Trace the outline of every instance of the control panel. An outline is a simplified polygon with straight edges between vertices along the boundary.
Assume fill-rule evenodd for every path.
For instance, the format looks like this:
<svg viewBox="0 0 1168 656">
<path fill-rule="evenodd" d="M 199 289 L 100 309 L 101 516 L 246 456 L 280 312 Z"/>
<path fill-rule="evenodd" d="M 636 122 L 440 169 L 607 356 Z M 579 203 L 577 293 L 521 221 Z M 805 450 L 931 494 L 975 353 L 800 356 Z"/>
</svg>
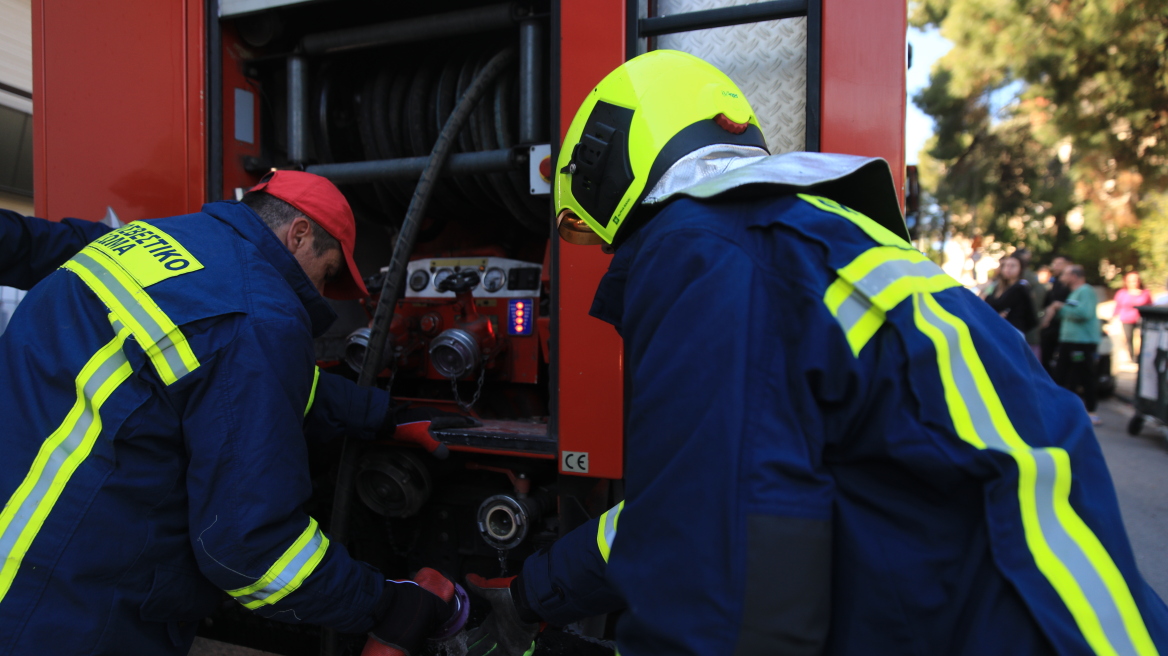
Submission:
<svg viewBox="0 0 1168 656">
<path fill-rule="evenodd" d="M 480 280 L 470 289 L 475 298 L 531 299 L 540 295 L 542 265 L 499 257 L 461 257 L 456 258 L 425 258 L 410 262 L 407 269 L 405 298 L 453 299 L 456 295 L 454 291 L 440 291 L 439 287 L 442 282 L 453 275 L 469 270 L 477 271 Z"/>
</svg>

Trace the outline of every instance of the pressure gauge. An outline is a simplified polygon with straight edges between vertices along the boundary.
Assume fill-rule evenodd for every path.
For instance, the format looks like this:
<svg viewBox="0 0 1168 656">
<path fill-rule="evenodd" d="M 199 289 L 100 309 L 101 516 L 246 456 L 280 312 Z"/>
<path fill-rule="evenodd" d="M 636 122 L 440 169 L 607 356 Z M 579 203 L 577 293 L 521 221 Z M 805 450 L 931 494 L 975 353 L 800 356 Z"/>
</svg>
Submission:
<svg viewBox="0 0 1168 656">
<path fill-rule="evenodd" d="M 496 292 L 502 289 L 506 283 L 507 277 L 506 273 L 502 268 L 494 267 L 487 270 L 484 275 L 483 281 L 483 285 L 486 291 L 492 293 Z"/>
<path fill-rule="evenodd" d="M 430 273 L 424 269 L 417 269 L 410 275 L 408 283 L 411 290 L 415 292 L 420 292 L 424 290 L 429 283 L 430 279 Z"/>
<path fill-rule="evenodd" d="M 446 267 L 437 270 L 433 276 L 433 288 L 438 289 L 440 284 L 453 273 L 453 269 Z"/>
</svg>

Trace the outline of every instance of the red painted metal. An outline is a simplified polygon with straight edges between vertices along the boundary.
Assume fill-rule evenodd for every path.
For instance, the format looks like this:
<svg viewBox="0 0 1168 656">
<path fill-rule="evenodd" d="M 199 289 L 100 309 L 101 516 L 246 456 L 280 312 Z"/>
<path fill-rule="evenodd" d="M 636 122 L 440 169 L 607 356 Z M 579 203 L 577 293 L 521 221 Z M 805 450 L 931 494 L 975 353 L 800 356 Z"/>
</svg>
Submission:
<svg viewBox="0 0 1168 656">
<path fill-rule="evenodd" d="M 457 452 L 483 454 L 514 457 L 519 454 L 514 451 L 510 451 L 458 445 L 448 445 L 448 449 L 453 452 Z M 552 454 L 536 453 L 522 453 L 523 457 L 529 459 L 554 460 L 558 457 Z"/>
<path fill-rule="evenodd" d="M 438 380 L 445 378 L 434 368 L 428 354 L 431 341 L 443 331 L 450 328 L 463 328 L 479 339 L 487 369 L 487 379 L 533 384 L 538 382 L 541 351 L 539 325 L 527 335 L 512 335 L 507 332 L 508 309 L 507 299 L 479 299 L 473 302 L 476 318 L 467 316 L 465 300 L 443 299 L 406 299 L 398 302 L 391 328 L 395 343 L 404 347 L 397 361 L 398 372 Z M 476 373 L 467 376 L 464 380 L 476 380 Z M 538 301 L 532 298 L 532 305 L 538 308 Z"/>
<path fill-rule="evenodd" d="M 906 40 L 906 6 L 903 0 L 823 0 L 822 41 L 821 151 L 883 157 L 890 163 L 898 189 L 903 189 L 905 160 L 904 143 Z"/>
<path fill-rule="evenodd" d="M 566 451 L 589 453 L 589 476 L 618 479 L 623 476 L 623 343 L 611 326 L 587 315 L 597 284 L 607 269 L 609 258 L 596 247 L 577 246 L 561 242 L 559 246 L 558 295 L 558 389 L 558 432 L 562 471 L 562 454 Z M 625 0 L 562 0 L 560 7 L 561 68 L 560 73 L 560 123 L 562 140 L 576 111 L 589 92 L 605 75 L 625 61 Z"/>
<path fill-rule="evenodd" d="M 99 2 L 56 2 L 36 0 L 32 3 L 34 79 L 34 175 L 36 214 L 56 219 L 66 216 L 101 218 L 108 204 L 125 220 L 181 214 L 197 210 L 205 200 L 206 159 L 204 83 L 205 55 L 204 1 L 106 0 Z"/>
</svg>

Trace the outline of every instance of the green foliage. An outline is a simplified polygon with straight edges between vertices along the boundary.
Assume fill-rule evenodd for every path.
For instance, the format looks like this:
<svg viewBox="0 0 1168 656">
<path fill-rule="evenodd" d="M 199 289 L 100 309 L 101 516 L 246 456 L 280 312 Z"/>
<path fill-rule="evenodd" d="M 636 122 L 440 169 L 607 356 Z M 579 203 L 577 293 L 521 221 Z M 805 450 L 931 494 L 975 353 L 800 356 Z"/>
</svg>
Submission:
<svg viewBox="0 0 1168 656">
<path fill-rule="evenodd" d="M 1163 0 L 913 0 L 909 19 L 916 27 L 936 26 L 955 47 L 934 66 L 929 86 L 915 95 L 912 101 L 935 120 L 935 138 L 921 155 L 922 189 L 931 192 L 957 232 L 988 237 L 1003 244 L 1027 244 L 1039 257 L 1056 250 L 1072 255 L 1094 275 L 1142 266 L 1157 281 L 1168 275 L 1168 200 L 1147 190 L 1168 189 L 1168 11 Z M 1076 207 L 1083 213 L 1084 229 L 1075 234 L 1065 220 Z"/>
<path fill-rule="evenodd" d="M 1109 286 L 1120 287 L 1123 272 L 1140 269 L 1140 258 L 1135 246 L 1135 235 L 1122 235 L 1115 239 L 1108 239 L 1092 231 L 1084 229 L 1067 240 L 1059 251 L 1059 253 L 1084 266 L 1088 284 Z"/>
<path fill-rule="evenodd" d="M 917 26 L 935 25 L 954 45 L 934 73 L 956 98 L 975 99 L 1014 82 L 1026 83 L 1024 97 L 1049 114 L 1050 123 L 1045 135 L 1047 146 L 1066 136 L 1080 155 L 1077 176 L 1113 162 L 1116 169 L 1137 171 L 1149 182 L 1160 185 L 1168 180 L 1168 13 L 1162 0 L 920 0 L 912 5 L 911 20 Z"/>
<path fill-rule="evenodd" d="M 1140 267 L 1136 269 L 1140 272 L 1145 283 L 1156 287 L 1163 285 L 1168 277 L 1168 193 L 1161 192 L 1147 195 L 1142 203 L 1143 218 L 1134 232 L 1135 246 L 1140 256 Z"/>
</svg>

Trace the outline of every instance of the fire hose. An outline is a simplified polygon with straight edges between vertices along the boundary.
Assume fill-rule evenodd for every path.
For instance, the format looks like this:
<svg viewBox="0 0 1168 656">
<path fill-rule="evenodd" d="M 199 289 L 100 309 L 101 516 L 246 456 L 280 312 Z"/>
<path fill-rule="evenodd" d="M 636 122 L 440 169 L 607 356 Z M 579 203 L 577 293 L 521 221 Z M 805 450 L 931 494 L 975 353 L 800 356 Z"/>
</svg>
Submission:
<svg viewBox="0 0 1168 656">
<path fill-rule="evenodd" d="M 492 57 L 470 84 L 442 129 L 412 196 L 380 292 L 379 302 L 373 318 L 368 346 L 358 381 L 359 386 L 372 386 L 384 365 L 384 356 L 390 320 L 403 286 L 407 264 L 413 251 L 418 229 L 433 192 L 434 185 L 456 138 L 476 105 L 495 80 L 517 56 L 515 48 L 507 48 Z M 348 512 L 354 486 L 354 475 L 361 452 L 347 436 L 343 444 L 333 504 L 331 533 L 338 543 L 345 544 L 348 536 Z M 338 640 L 335 631 L 327 629 L 322 634 L 321 653 L 325 656 L 337 656 Z"/>
</svg>

